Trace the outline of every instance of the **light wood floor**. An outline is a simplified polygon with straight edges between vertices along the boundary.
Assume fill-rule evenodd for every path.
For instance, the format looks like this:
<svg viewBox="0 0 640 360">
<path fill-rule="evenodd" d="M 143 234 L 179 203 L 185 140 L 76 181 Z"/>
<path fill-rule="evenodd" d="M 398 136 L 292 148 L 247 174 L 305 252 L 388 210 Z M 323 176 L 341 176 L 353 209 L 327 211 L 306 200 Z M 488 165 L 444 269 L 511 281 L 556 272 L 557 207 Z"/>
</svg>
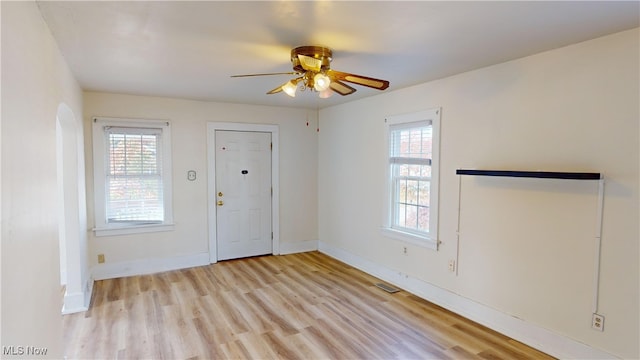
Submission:
<svg viewBox="0 0 640 360">
<path fill-rule="evenodd" d="M 227 261 L 208 266 L 150 275 L 99 281 L 95 283 L 91 307 L 86 313 L 65 315 L 63 319 L 65 350 L 68 358 L 197 359 L 397 359 L 547 359 L 551 357 L 403 291 L 391 295 L 374 286 L 379 280 L 318 252 L 280 256 L 268 256 Z"/>
</svg>

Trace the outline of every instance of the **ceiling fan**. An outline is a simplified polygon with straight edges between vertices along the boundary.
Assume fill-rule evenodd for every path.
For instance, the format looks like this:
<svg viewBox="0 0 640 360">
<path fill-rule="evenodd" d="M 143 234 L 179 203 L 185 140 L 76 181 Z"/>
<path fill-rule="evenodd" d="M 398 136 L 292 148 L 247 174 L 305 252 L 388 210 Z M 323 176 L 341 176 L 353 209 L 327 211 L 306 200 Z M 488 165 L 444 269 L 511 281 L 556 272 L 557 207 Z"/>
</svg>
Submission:
<svg viewBox="0 0 640 360">
<path fill-rule="evenodd" d="M 294 97 L 299 85 L 302 92 L 307 89 L 318 92 L 321 98 L 325 98 L 331 96 L 332 92 L 336 92 L 341 95 L 348 95 L 353 93 L 357 90 L 344 82 L 346 82 L 381 90 L 388 88 L 389 81 L 337 71 L 330 69 L 330 63 L 332 60 L 332 50 L 328 48 L 319 46 L 300 46 L 291 50 L 291 58 L 292 66 L 294 71 L 288 72 L 236 75 L 230 77 L 244 77 L 278 75 L 296 75 L 296 77 L 266 93 L 273 94 L 281 92 L 285 92 L 289 96 Z"/>
</svg>

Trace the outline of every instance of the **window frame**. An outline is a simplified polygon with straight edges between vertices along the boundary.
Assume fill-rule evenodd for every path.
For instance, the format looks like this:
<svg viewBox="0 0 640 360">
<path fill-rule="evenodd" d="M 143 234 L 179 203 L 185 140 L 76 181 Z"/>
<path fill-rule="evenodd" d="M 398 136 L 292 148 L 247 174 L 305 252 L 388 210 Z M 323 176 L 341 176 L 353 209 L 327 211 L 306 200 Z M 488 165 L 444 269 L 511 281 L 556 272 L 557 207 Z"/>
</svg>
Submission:
<svg viewBox="0 0 640 360">
<path fill-rule="evenodd" d="M 172 192 L 171 135 L 170 122 L 165 120 L 152 120 L 100 117 L 94 117 L 92 126 L 93 144 L 94 206 L 94 214 L 95 226 L 93 230 L 96 236 L 107 236 L 143 233 L 173 230 Z M 161 166 L 163 197 L 164 218 L 162 222 L 153 223 L 139 222 L 108 222 L 106 211 L 107 201 L 107 179 L 106 169 L 107 161 L 107 147 L 108 137 L 105 127 L 139 129 L 143 131 L 149 129 L 160 129 L 161 133 L 160 149 L 162 166 Z"/>
<path fill-rule="evenodd" d="M 381 232 L 388 237 L 431 249 L 437 250 L 440 241 L 438 236 L 439 188 L 440 146 L 440 107 L 406 114 L 388 116 L 385 120 L 385 134 L 386 138 L 385 145 L 386 156 L 385 168 L 386 168 L 384 221 Z M 429 232 L 414 231 L 394 227 L 394 218 L 396 202 L 394 177 L 392 171 L 393 163 L 390 149 L 392 132 L 402 128 L 410 128 L 430 121 L 432 128 L 432 143 L 431 176 L 429 190 Z"/>
</svg>

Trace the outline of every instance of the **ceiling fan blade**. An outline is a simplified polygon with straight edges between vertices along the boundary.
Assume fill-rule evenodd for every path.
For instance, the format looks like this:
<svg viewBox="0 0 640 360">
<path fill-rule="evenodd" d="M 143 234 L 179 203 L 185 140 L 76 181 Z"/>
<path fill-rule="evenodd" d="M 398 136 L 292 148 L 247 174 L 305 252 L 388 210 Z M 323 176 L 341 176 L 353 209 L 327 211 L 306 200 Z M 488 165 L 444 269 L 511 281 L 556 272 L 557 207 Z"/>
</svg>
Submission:
<svg viewBox="0 0 640 360">
<path fill-rule="evenodd" d="M 339 94 L 345 96 L 353 93 L 357 90 L 356 89 L 338 80 L 333 80 L 331 81 L 330 86 L 331 89 Z"/>
<path fill-rule="evenodd" d="M 298 54 L 298 57 L 300 64 L 304 70 L 317 72 L 321 70 L 322 65 L 322 61 L 321 59 L 317 59 L 309 56 Z"/>
<path fill-rule="evenodd" d="M 266 93 L 267 94 L 275 94 L 283 91 L 283 86 L 287 83 L 285 83 L 273 89 Z"/>
<path fill-rule="evenodd" d="M 364 86 L 381 90 L 387 89 L 389 85 L 389 81 L 348 73 L 332 70 L 328 70 L 327 75 L 331 77 L 333 81 L 340 80 Z"/>
<path fill-rule="evenodd" d="M 234 78 L 237 77 L 250 77 L 261 76 L 280 75 L 291 75 L 298 74 L 295 72 L 280 72 L 276 73 L 268 73 L 250 74 L 236 75 L 232 75 L 230 76 Z"/>
</svg>

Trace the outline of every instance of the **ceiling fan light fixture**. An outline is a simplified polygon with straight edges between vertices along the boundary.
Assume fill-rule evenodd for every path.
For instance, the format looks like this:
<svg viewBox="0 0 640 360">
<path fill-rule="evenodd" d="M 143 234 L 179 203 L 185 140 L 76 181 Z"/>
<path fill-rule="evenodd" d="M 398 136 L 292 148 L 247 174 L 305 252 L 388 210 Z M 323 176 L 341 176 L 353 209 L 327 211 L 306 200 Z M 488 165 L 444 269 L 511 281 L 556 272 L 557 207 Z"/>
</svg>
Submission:
<svg viewBox="0 0 640 360">
<path fill-rule="evenodd" d="M 319 98 L 325 99 L 330 97 L 333 95 L 333 91 L 329 88 L 328 88 L 320 92 L 319 93 Z"/>
<path fill-rule="evenodd" d="M 319 92 L 322 92 L 328 89 L 330 85 L 330 78 L 326 75 L 322 73 L 318 73 L 313 77 L 314 83 L 314 89 Z"/>
<path fill-rule="evenodd" d="M 295 82 L 292 80 L 291 80 L 282 86 L 282 90 L 289 96 L 291 97 L 295 97 L 295 95 L 297 88 L 297 82 L 293 83 Z"/>
</svg>

